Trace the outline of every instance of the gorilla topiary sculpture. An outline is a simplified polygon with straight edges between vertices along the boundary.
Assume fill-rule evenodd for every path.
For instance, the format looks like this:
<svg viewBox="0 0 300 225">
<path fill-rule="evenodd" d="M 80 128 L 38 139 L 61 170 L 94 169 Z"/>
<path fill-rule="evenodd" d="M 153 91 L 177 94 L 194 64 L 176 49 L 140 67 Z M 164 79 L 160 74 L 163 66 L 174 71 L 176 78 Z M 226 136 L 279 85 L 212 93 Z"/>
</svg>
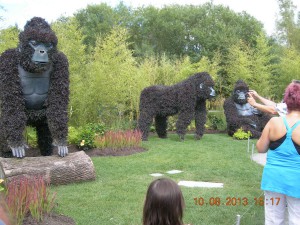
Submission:
<svg viewBox="0 0 300 225">
<path fill-rule="evenodd" d="M 206 72 L 198 73 L 181 82 L 171 86 L 151 86 L 146 88 L 141 92 L 140 99 L 140 116 L 138 122 L 138 127 L 142 134 L 142 140 L 147 140 L 150 126 L 155 117 L 155 126 L 157 134 L 161 138 L 167 138 L 167 118 L 172 115 L 179 114 L 176 124 L 176 131 L 179 136 L 180 140 L 184 140 L 187 126 L 190 124 L 192 119 L 195 119 L 196 128 L 195 139 L 199 140 L 203 136 L 204 130 L 204 125 L 206 121 L 206 100 L 215 96 L 215 90 L 213 89 L 214 83 L 210 75 Z"/>
<path fill-rule="evenodd" d="M 38 145 L 43 156 L 50 155 L 54 152 L 52 144 L 58 146 L 58 153 L 61 157 L 68 155 L 67 140 L 68 128 L 67 123 L 68 121 L 67 108 L 69 96 L 69 78 L 68 61 L 65 55 L 57 50 L 57 38 L 47 22 L 43 18 L 35 17 L 25 23 L 24 31 L 19 33 L 19 43 L 18 48 L 6 50 L 0 57 L 0 156 L 23 158 L 25 155 L 25 149 L 26 145 L 23 136 L 26 125 L 30 125 L 36 128 L 38 140 Z"/>
<path fill-rule="evenodd" d="M 245 82 L 241 80 L 238 80 L 235 85 L 235 87 L 231 97 L 227 98 L 224 102 L 223 106 L 227 124 L 227 129 L 228 135 L 232 136 L 240 127 L 246 132 L 250 131 L 252 135 L 251 138 L 259 138 L 264 127 L 271 117 L 267 114 L 260 111 L 250 105 L 247 101 L 247 97 L 249 88 Z"/>
</svg>

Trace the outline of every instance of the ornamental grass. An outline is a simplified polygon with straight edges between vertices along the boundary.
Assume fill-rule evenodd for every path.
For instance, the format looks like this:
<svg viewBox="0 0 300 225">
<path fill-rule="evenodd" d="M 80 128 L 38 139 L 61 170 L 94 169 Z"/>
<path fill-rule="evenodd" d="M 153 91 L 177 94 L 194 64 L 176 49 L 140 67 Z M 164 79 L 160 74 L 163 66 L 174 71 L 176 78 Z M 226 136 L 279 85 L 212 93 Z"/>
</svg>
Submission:
<svg viewBox="0 0 300 225">
<path fill-rule="evenodd" d="M 38 175 L 34 177 L 22 177 L 11 181 L 6 185 L 5 198 L 5 202 L 7 206 L 8 211 L 11 217 L 15 219 L 15 223 L 18 225 L 22 224 L 25 217 L 30 215 L 38 222 L 42 221 L 44 216 L 45 215 L 50 213 L 54 207 L 56 194 L 50 195 L 48 185 L 44 179 Z"/>
<path fill-rule="evenodd" d="M 96 136 L 95 141 L 95 143 L 96 147 L 101 148 L 111 148 L 115 150 L 125 148 L 130 148 L 141 147 L 141 142 L 142 144 L 141 137 L 141 132 L 137 130 L 128 130 L 126 131 L 110 131 L 106 132 L 103 136 Z"/>
</svg>

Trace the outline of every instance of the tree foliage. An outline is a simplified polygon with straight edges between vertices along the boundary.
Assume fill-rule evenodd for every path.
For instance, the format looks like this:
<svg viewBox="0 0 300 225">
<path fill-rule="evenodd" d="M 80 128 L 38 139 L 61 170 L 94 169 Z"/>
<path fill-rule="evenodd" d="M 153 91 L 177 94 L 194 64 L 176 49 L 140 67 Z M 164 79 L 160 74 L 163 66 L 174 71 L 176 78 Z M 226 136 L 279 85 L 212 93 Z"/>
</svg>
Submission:
<svg viewBox="0 0 300 225">
<path fill-rule="evenodd" d="M 294 48 L 285 48 L 282 53 L 279 64 L 277 64 L 275 68 L 277 73 L 276 74 L 278 75 L 273 77 L 274 81 L 277 85 L 276 85 L 275 89 L 272 90 L 273 95 L 277 100 L 281 100 L 283 96 L 281 95 L 283 94 L 286 87 L 293 79 L 297 79 L 300 80 L 300 53 Z"/>
<path fill-rule="evenodd" d="M 131 8 L 126 6 L 121 2 L 116 8 L 112 8 L 105 3 L 89 5 L 84 9 L 79 10 L 75 15 L 75 17 L 79 24 L 85 37 L 83 42 L 88 46 L 88 50 L 95 48 L 96 41 L 99 36 L 105 38 L 115 26 L 122 26 L 126 28 L 129 24 L 131 13 Z"/>
<path fill-rule="evenodd" d="M 202 56 L 213 57 L 214 52 L 218 50 L 222 52 L 226 51 L 227 47 L 241 39 L 252 46 L 255 46 L 255 36 L 262 32 L 263 27 L 261 23 L 247 13 L 236 13 L 227 7 L 210 3 L 196 6 L 192 5 L 176 5 L 166 6 L 160 9 L 153 6 L 141 7 L 135 10 L 120 3 L 116 8 L 112 8 L 103 2 L 102 4 L 96 5 L 90 5 L 85 9 L 78 11 L 75 15 L 83 32 L 86 36 L 84 42 L 89 48 L 93 48 L 96 42 L 97 36 L 106 36 L 114 26 L 121 26 L 127 28 L 129 35 L 129 41 L 133 44 L 129 47 L 134 50 L 135 56 L 144 57 L 151 55 L 161 55 L 165 54 L 169 57 L 179 58 L 185 55 L 189 56 L 193 62 L 199 61 Z"/>
<path fill-rule="evenodd" d="M 107 37 L 103 39 L 100 36 L 96 41 L 96 46 L 93 51 L 93 55 L 89 64 L 89 68 L 87 73 L 85 90 L 89 90 L 86 96 L 82 100 L 86 102 L 86 107 L 87 111 L 83 115 L 87 121 L 85 122 L 97 121 L 101 119 L 107 122 L 111 122 L 117 118 L 122 120 L 126 114 L 131 121 L 133 117 L 132 114 L 136 108 L 136 99 L 133 98 L 134 91 L 138 87 L 140 79 L 138 79 L 138 75 L 136 72 L 136 63 L 126 41 L 127 37 L 127 33 L 126 29 L 119 27 L 115 27 Z"/>
<path fill-rule="evenodd" d="M 58 48 L 68 56 L 70 72 L 70 86 L 69 123 L 73 126 L 80 126 L 90 123 L 104 122 L 108 127 L 127 128 L 135 126 L 135 122 L 139 114 L 139 99 L 141 91 L 146 87 L 152 85 L 171 85 L 177 83 L 198 72 L 207 71 L 213 77 L 220 104 L 223 98 L 231 94 L 235 82 L 239 79 L 243 79 L 250 87 L 264 96 L 280 100 L 285 87 L 292 79 L 299 79 L 300 58 L 299 53 L 299 17 L 296 23 L 294 19 L 295 13 L 291 0 L 278 0 L 281 12 L 281 18 L 278 23 L 279 35 L 280 39 L 267 37 L 260 22 L 245 12 L 237 13 L 227 7 L 210 3 L 195 6 L 191 5 L 173 5 L 160 8 L 150 6 L 133 9 L 121 3 L 113 8 L 104 3 L 92 5 L 78 11 L 74 16 L 66 18 L 61 17 L 51 25 L 58 38 Z M 0 53 L 9 48 L 17 48 L 19 31 L 16 26 L 0 30 Z"/>
<path fill-rule="evenodd" d="M 293 4 L 293 0 L 278 0 L 280 12 L 280 18 L 276 21 L 277 29 L 278 40 L 282 43 L 284 43 L 288 45 L 288 46 L 292 46 L 300 52 L 300 12 L 298 12 L 298 16 L 296 19 L 296 8 Z"/>
<path fill-rule="evenodd" d="M 272 72 L 272 68 L 270 63 L 272 59 L 271 48 L 268 44 L 262 32 L 256 39 L 257 44 L 257 48 L 252 48 L 248 45 L 241 41 L 234 45 L 229 48 L 228 60 L 225 69 L 228 75 L 227 80 L 228 86 L 224 88 L 229 90 L 233 90 L 235 82 L 240 79 L 244 80 L 250 88 L 255 90 L 263 96 L 269 95 L 269 83 L 271 78 Z"/>
<path fill-rule="evenodd" d="M 59 18 L 61 19 L 52 24 L 52 29 L 55 31 L 58 38 L 58 49 L 64 53 L 67 57 L 69 62 L 70 80 L 70 92 L 69 115 L 69 120 L 72 125 L 76 125 L 86 123 L 85 118 L 82 117 L 84 111 L 86 110 L 85 105 L 84 97 L 86 96 L 85 83 L 89 81 L 86 74 L 88 69 L 88 57 L 85 52 L 85 46 L 83 42 L 84 37 L 80 28 L 77 22 L 74 18 Z"/>
<path fill-rule="evenodd" d="M 16 48 L 18 43 L 18 35 L 20 31 L 19 30 L 16 26 L 15 26 L 0 30 L 0 54 L 6 50 L 12 48 Z"/>
</svg>

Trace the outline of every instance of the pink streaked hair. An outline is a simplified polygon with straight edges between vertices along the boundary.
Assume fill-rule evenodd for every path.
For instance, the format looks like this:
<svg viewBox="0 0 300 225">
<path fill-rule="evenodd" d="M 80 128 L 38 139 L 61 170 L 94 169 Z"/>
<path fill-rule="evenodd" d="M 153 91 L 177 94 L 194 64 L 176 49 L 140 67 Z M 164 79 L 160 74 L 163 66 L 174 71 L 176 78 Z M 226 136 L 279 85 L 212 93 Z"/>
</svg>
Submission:
<svg viewBox="0 0 300 225">
<path fill-rule="evenodd" d="M 292 82 L 292 83 L 288 85 L 285 91 L 284 97 L 284 101 L 287 105 L 288 112 L 289 111 L 294 111 L 292 110 L 300 111 L 300 83 L 296 82 Z"/>
</svg>

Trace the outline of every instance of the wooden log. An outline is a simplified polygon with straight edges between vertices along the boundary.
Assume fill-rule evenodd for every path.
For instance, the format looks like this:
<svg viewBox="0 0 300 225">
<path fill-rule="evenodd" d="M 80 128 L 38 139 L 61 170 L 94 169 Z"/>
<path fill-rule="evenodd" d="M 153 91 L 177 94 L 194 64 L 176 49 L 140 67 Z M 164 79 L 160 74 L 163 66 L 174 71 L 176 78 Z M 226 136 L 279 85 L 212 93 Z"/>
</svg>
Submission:
<svg viewBox="0 0 300 225">
<path fill-rule="evenodd" d="M 26 177 L 33 176 L 40 176 L 44 178 L 48 182 L 55 185 L 73 183 L 91 180 L 95 180 L 95 172 L 93 163 L 89 156 L 83 151 L 79 151 L 77 152 L 71 153 L 64 157 L 60 157 L 57 155 L 50 156 L 30 157 L 26 157 L 22 159 L 12 158 L 0 158 L 0 177 L 2 169 L 2 176 L 4 175 L 7 182 L 15 178 L 26 176 Z"/>
</svg>

